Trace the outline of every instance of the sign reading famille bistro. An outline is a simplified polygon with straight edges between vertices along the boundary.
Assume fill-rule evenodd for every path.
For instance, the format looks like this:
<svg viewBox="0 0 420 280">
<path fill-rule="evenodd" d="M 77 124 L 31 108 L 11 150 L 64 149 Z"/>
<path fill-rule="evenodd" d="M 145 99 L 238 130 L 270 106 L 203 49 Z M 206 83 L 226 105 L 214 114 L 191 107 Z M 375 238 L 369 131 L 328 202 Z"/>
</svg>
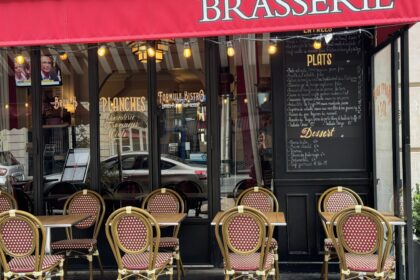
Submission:
<svg viewBox="0 0 420 280">
<path fill-rule="evenodd" d="M 72 0 L 55 1 L 0 1 L 0 26 L 9 26 L 13 21 L 13 28 L 0 28 L 0 46 L 12 46 L 104 42 L 150 40 L 156 40 L 164 38 L 177 38 L 223 36 L 249 33 L 278 32 L 307 29 L 388 25 L 420 22 L 420 6 L 417 0 L 175 0 L 148 1 L 146 6 L 143 1 L 97 0 L 76 1 Z M 39 14 L 48 14 L 48 20 L 55 24 L 45 29 L 45 22 L 39 20 Z M 15 15 L 24 13 L 16 22 Z M 101 33 L 96 29 L 101 26 Z M 138 16 L 141 11 L 142 17 Z"/>
</svg>

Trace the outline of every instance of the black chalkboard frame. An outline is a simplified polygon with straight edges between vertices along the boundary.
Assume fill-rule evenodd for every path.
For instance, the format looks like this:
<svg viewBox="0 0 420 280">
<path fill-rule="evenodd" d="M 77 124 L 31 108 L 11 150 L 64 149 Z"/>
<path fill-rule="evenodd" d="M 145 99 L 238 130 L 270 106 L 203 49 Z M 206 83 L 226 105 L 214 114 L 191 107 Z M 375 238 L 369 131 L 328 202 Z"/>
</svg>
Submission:
<svg viewBox="0 0 420 280">
<path fill-rule="evenodd" d="M 280 73 L 283 75 L 278 83 L 280 86 L 282 92 L 281 97 L 281 108 L 283 108 L 283 113 L 281 117 L 282 120 L 281 125 L 283 133 L 282 156 L 285 160 L 280 165 L 285 167 L 285 172 L 291 174 L 295 173 L 299 174 L 304 173 L 330 173 L 367 172 L 369 169 L 368 164 L 369 162 L 367 152 L 369 144 L 368 141 L 368 135 L 367 128 L 369 127 L 368 118 L 368 104 L 367 90 L 369 87 L 368 71 L 370 61 L 366 53 L 366 44 L 368 44 L 368 40 L 364 39 L 362 34 L 361 36 L 361 46 L 362 50 L 360 54 L 359 61 L 363 68 L 363 74 L 361 88 L 362 97 L 361 95 L 362 109 L 362 124 L 360 128 L 361 138 L 361 144 L 357 150 L 353 149 L 352 152 L 361 154 L 361 162 L 357 167 L 341 168 L 307 168 L 303 169 L 291 168 L 289 163 L 288 146 L 288 141 L 289 139 L 287 131 L 287 105 L 286 100 L 287 96 L 286 91 L 286 84 L 285 75 L 287 66 L 285 64 L 285 52 L 282 52 L 281 57 L 281 68 L 274 71 L 271 73 Z M 308 41 L 302 40 L 302 44 L 308 44 Z M 284 43 L 280 46 L 284 51 Z M 272 112 L 276 112 L 275 108 Z"/>
</svg>

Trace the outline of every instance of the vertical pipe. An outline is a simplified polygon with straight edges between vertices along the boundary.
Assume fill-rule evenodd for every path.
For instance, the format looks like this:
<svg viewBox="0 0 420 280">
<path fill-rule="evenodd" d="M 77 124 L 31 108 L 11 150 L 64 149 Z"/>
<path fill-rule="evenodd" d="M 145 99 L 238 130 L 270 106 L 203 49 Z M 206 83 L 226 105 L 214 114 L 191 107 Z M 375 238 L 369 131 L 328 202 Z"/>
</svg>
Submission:
<svg viewBox="0 0 420 280">
<path fill-rule="evenodd" d="M 43 214 L 43 198 L 44 176 L 43 178 L 44 170 L 44 165 L 43 152 L 44 144 L 42 122 L 42 101 L 41 78 L 40 49 L 40 47 L 32 47 L 30 55 L 31 59 L 31 85 L 32 117 L 32 130 L 33 176 L 33 188 L 34 212 L 37 216 Z"/>
<path fill-rule="evenodd" d="M 408 26 L 402 31 L 401 40 L 401 84 L 402 104 L 401 108 L 402 122 L 402 152 L 403 160 L 402 158 L 403 176 L 404 200 L 404 209 L 406 221 L 405 236 L 405 249 L 406 271 L 405 279 L 410 280 L 414 280 L 414 269 L 413 246 L 412 221 L 412 199 L 411 176 L 411 153 L 410 130 L 410 115 L 409 104 L 410 100 L 409 93 L 409 39 Z"/>
<path fill-rule="evenodd" d="M 155 57 L 148 57 L 147 64 L 148 88 L 147 86 L 148 100 L 148 121 L 149 161 L 149 185 L 151 190 L 157 188 L 161 187 L 160 172 L 160 153 L 159 112 L 157 108 L 157 93 L 156 70 L 156 61 Z"/>
<path fill-rule="evenodd" d="M 393 40 L 391 48 L 391 74 L 392 96 L 392 144 L 393 154 L 393 180 L 394 214 L 398 216 L 404 215 L 400 211 L 400 197 L 401 179 L 400 156 L 400 140 L 399 117 L 399 91 L 398 84 L 399 80 L 398 77 L 399 63 L 398 40 Z M 401 254 L 402 252 L 401 228 L 396 226 L 396 232 L 395 236 L 396 244 L 397 276 L 403 274 L 403 259 Z"/>
<path fill-rule="evenodd" d="M 209 40 L 205 40 L 205 84 L 207 99 L 207 137 L 208 180 L 207 184 L 209 191 L 208 203 L 209 207 L 209 218 L 212 219 L 215 214 L 220 210 L 220 157 L 221 153 L 220 136 L 220 120 L 219 92 L 219 67 L 220 59 L 218 51 L 218 45 L 213 43 Z M 209 235 L 213 237 L 210 240 L 210 255 L 212 263 L 216 265 L 220 264 L 222 260 L 216 243 L 213 235 Z"/>
<path fill-rule="evenodd" d="M 98 64 L 97 45 L 89 45 L 88 50 L 88 66 L 89 88 L 89 100 L 90 136 L 90 163 L 91 189 L 99 192 L 101 187 L 100 184 L 100 145 L 98 144 L 100 140 L 99 137 L 99 83 Z"/>
</svg>

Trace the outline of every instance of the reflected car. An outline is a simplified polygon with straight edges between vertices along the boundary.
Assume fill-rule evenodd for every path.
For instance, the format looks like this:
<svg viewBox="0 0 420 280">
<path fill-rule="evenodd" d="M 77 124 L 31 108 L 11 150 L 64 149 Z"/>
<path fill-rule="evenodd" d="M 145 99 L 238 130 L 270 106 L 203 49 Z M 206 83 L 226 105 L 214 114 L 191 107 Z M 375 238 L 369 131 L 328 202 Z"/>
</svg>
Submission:
<svg viewBox="0 0 420 280">
<path fill-rule="evenodd" d="M 16 180 L 17 181 L 21 181 L 25 179 L 24 172 L 24 166 L 17 160 L 16 159 L 10 151 L 0 151 L 0 185 L 5 185 L 7 180 L 7 176 L 13 176 Z"/>
<path fill-rule="evenodd" d="M 185 192 L 207 192 L 207 167 L 206 165 L 189 162 L 173 155 L 161 155 L 161 185 L 164 187 L 168 187 L 183 186 Z M 123 180 L 136 182 L 145 189 L 149 184 L 149 156 L 147 152 L 129 152 L 121 154 L 121 165 Z M 119 166 L 119 157 L 116 155 L 108 158 L 104 161 L 106 168 L 110 172 L 118 172 Z M 196 190 L 191 188 L 199 188 Z"/>
</svg>

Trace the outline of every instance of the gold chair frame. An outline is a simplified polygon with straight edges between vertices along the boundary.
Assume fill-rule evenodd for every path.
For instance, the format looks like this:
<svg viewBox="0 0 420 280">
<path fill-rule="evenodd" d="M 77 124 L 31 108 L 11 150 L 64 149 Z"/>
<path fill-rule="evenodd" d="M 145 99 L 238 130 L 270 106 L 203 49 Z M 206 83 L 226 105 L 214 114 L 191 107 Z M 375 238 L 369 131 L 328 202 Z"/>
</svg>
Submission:
<svg viewBox="0 0 420 280">
<path fill-rule="evenodd" d="M 251 207 L 243 206 L 242 205 L 230 209 L 224 212 L 216 222 L 215 220 L 215 236 L 224 260 L 224 268 L 225 280 L 233 280 L 246 277 L 249 279 L 256 279 L 261 278 L 262 280 L 266 280 L 271 275 L 276 278 L 275 267 L 273 266 L 264 268 L 270 248 L 269 244 L 273 235 L 273 228 L 272 226 L 264 214 L 258 210 Z M 259 241 L 253 249 L 245 252 L 237 250 L 231 243 L 229 238 L 228 225 L 231 220 L 242 215 L 247 215 L 257 222 L 260 232 Z M 259 266 L 257 271 L 236 271 L 232 269 L 231 262 L 229 255 L 229 250 L 236 254 L 243 255 L 260 252 Z M 257 278 L 253 277 L 255 273 Z"/>
<path fill-rule="evenodd" d="M 274 193 L 270 190 L 266 188 L 258 186 L 254 186 L 256 187 L 248 188 L 241 192 L 235 203 L 235 207 L 236 206 L 242 205 L 242 201 L 245 197 L 251 193 L 258 192 L 270 198 L 271 202 L 272 211 L 274 212 L 278 212 L 279 210 L 279 204 L 277 199 Z M 273 251 L 275 258 L 276 279 L 279 279 L 279 273 L 280 275 L 279 267 L 278 258 L 279 260 L 278 253 L 278 249 L 276 246 L 273 250 Z"/>
<path fill-rule="evenodd" d="M 5 280 L 10 279 L 35 279 L 39 280 L 46 279 L 48 273 L 48 278 L 52 276 L 60 277 L 61 280 L 64 280 L 64 272 L 63 268 L 64 262 L 64 258 L 56 265 L 43 269 L 42 266 L 45 254 L 46 236 L 46 232 L 44 227 L 40 221 L 33 215 L 27 212 L 19 210 L 10 210 L 0 214 L 0 227 L 2 227 L 5 222 L 12 220 L 19 220 L 25 222 L 30 228 L 33 234 L 32 248 L 25 253 L 19 254 L 14 253 L 7 249 L 4 243 L 0 241 L 0 249 L 1 263 L 4 270 L 3 275 Z M 35 260 L 34 271 L 28 272 L 11 272 L 7 259 L 7 256 L 14 258 L 24 257 L 32 255 L 34 253 L 36 257 Z"/>
<path fill-rule="evenodd" d="M 329 198 L 334 194 L 338 192 L 343 192 L 349 195 L 354 198 L 355 205 L 363 205 L 363 202 L 359 195 L 356 192 L 349 188 L 341 186 L 334 186 L 324 191 L 318 201 L 317 207 L 319 216 L 321 217 L 321 213 L 326 209 L 326 204 Z M 328 268 L 329 262 L 334 254 L 335 257 L 337 253 L 329 251 L 324 245 L 324 257 L 322 266 L 321 271 L 321 276 L 324 280 L 328 280 Z M 327 226 L 324 220 L 322 218 L 321 221 L 324 231 L 326 238 L 333 239 L 329 235 Z"/>
<path fill-rule="evenodd" d="M 175 197 L 178 202 L 178 207 L 177 212 L 180 213 L 184 213 L 185 209 L 184 201 L 183 200 L 181 196 L 175 191 L 171 189 L 165 188 L 160 188 L 151 192 L 143 201 L 142 205 L 142 209 L 149 211 L 148 204 L 150 200 L 156 196 L 161 194 L 164 193 L 169 194 Z M 177 279 L 180 280 L 181 278 L 181 274 L 184 278 L 185 274 L 185 271 L 183 265 L 182 259 L 180 254 L 180 250 L 179 246 L 178 246 L 174 248 L 174 259 L 176 260 L 177 270 Z M 177 225 L 173 227 L 173 231 L 172 236 L 174 238 L 178 238 L 179 230 L 181 225 Z"/>
<path fill-rule="evenodd" d="M 383 215 L 374 209 L 366 206 L 358 205 L 342 210 L 334 215 L 328 227 L 329 235 L 333 237 L 334 246 L 340 261 L 340 280 L 351 279 L 366 279 L 370 280 L 377 279 L 381 280 L 390 279 L 395 279 L 395 262 L 392 266 L 390 271 L 384 271 L 385 262 L 390 252 L 393 234 L 391 225 L 387 222 Z M 355 215 L 361 215 L 367 217 L 372 221 L 374 221 L 377 231 L 376 244 L 370 251 L 362 254 L 354 251 L 348 246 L 346 241 L 343 237 L 343 227 L 346 220 Z M 365 255 L 377 253 L 378 257 L 377 267 L 375 272 L 367 272 L 353 271 L 348 268 L 345 257 L 345 251 L 354 254 Z"/>
<path fill-rule="evenodd" d="M 74 199 L 79 196 L 84 195 L 89 195 L 93 197 L 98 200 L 100 207 L 94 221 L 93 239 L 97 239 L 103 220 L 105 212 L 105 204 L 104 200 L 101 195 L 94 191 L 85 189 L 76 192 L 69 197 L 66 201 L 64 208 L 63 215 L 68 214 L 68 209 Z M 96 256 L 102 276 L 104 275 L 104 271 L 97 246 L 96 244 L 92 249 L 87 252 L 80 251 L 72 249 L 61 250 L 56 252 L 57 254 L 64 253 L 66 256 L 66 258 L 74 258 L 85 257 L 89 264 L 89 279 L 92 280 L 93 278 L 93 256 Z M 66 235 L 67 239 L 73 239 L 73 233 L 72 228 L 66 228 Z"/>
<path fill-rule="evenodd" d="M 160 228 L 157 221 L 153 217 L 151 214 L 144 210 L 136 207 L 126 206 L 115 211 L 109 216 L 105 224 L 105 233 L 117 263 L 118 269 L 118 275 L 117 280 L 122 280 L 127 279 L 133 276 L 139 277 L 141 279 L 149 279 L 154 280 L 163 275 L 169 275 L 170 280 L 174 279 L 173 278 L 172 259 L 160 269 L 155 269 L 156 257 L 158 253 L 160 238 Z M 119 220 L 129 216 L 133 216 L 142 221 L 146 225 L 147 235 L 147 241 L 143 248 L 134 251 L 127 248 L 122 244 L 118 238 L 117 226 Z M 125 253 L 134 254 L 149 252 L 149 267 L 145 270 L 129 270 L 123 266 L 121 251 Z"/>
</svg>

